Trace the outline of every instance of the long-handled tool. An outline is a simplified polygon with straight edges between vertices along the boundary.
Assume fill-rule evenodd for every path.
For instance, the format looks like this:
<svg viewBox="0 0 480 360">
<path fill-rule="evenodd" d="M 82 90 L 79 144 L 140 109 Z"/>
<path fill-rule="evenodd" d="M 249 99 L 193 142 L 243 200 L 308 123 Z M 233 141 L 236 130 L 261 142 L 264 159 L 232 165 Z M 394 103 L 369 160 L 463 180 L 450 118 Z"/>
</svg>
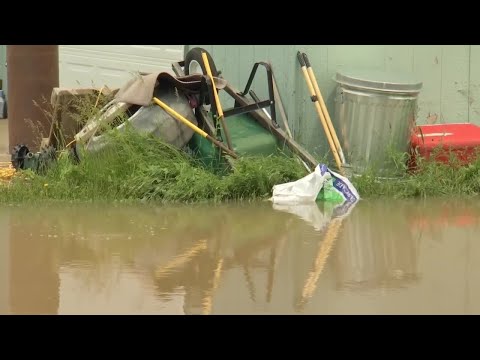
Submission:
<svg viewBox="0 0 480 360">
<path fill-rule="evenodd" d="M 167 112 L 174 118 L 189 127 L 198 134 L 211 142 L 233 158 L 236 159 L 238 158 L 237 154 L 228 148 L 221 142 L 215 139 L 204 131 L 189 121 L 181 115 L 160 100 L 154 96 L 153 101 Z"/>
<path fill-rule="evenodd" d="M 307 71 L 314 87 L 315 92 L 319 103 L 323 113 L 324 118 L 326 121 L 332 135 L 333 140 L 343 165 L 345 164 L 345 159 L 344 154 L 337 135 L 331 119 L 327 108 L 326 107 L 323 97 L 321 93 L 314 73 L 307 55 L 306 53 L 303 53 L 303 57 L 306 65 Z"/>
<path fill-rule="evenodd" d="M 202 52 L 202 58 L 208 75 L 212 84 L 214 99 L 215 97 L 215 105 L 218 117 L 224 131 L 228 148 L 233 151 L 233 148 L 229 132 L 225 122 L 223 111 L 218 95 L 213 76 L 208 59 L 206 52 Z"/>
<path fill-rule="evenodd" d="M 319 103 L 313 86 L 311 80 L 307 71 L 305 62 L 302 54 L 298 51 L 297 56 L 301 66 L 301 69 L 305 78 L 311 97 L 311 99 L 314 103 L 319 117 L 329 144 L 331 150 L 333 154 L 338 169 L 343 176 L 344 172 L 340 158 L 328 126 L 323 116 L 323 113 Z"/>
</svg>

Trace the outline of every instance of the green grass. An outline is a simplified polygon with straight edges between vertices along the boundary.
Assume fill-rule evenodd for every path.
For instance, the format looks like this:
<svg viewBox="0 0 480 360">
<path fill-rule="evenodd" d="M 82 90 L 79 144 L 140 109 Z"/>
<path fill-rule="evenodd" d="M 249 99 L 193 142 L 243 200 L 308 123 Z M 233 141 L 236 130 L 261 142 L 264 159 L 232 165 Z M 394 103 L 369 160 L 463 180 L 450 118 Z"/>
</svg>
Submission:
<svg viewBox="0 0 480 360">
<path fill-rule="evenodd" d="M 0 203 L 14 203 L 56 201 L 85 201 L 108 202 L 142 201 L 179 202 L 186 203 L 208 201 L 218 202 L 232 200 L 258 200 L 270 197 L 274 185 L 296 180 L 307 174 L 303 166 L 295 159 L 287 155 L 240 159 L 235 161 L 233 171 L 223 175 L 213 172 L 202 165 L 188 153 L 164 143 L 157 138 L 140 134 L 132 130 L 119 132 L 108 127 L 98 130 L 111 137 L 111 147 L 97 154 L 82 154 L 82 161 L 78 164 L 73 162 L 66 152 L 61 152 L 57 161 L 43 174 L 37 174 L 30 171 L 23 171 L 7 185 L 0 186 Z M 395 164 L 392 178 L 384 179 L 389 175 L 371 168 L 359 175 L 350 178 L 362 198 L 366 199 L 379 197 L 400 198 L 452 196 L 458 195 L 471 196 L 480 194 L 480 159 L 467 166 L 460 166 L 453 156 L 448 165 L 424 160 L 419 162 L 417 171 L 413 174 L 408 171 L 407 165 L 408 154 L 400 153 L 386 149 L 389 164 Z M 88 119 L 96 116 L 103 105 L 108 101 L 109 97 L 90 96 L 69 105 L 75 109 L 74 119 L 81 125 Z M 43 111 L 46 117 L 52 117 L 52 109 Z M 59 145 L 63 146 L 62 139 L 59 135 Z M 114 126 L 125 119 L 114 121 Z"/>
<path fill-rule="evenodd" d="M 374 169 L 369 169 L 360 176 L 352 177 L 352 182 L 357 189 L 361 197 L 366 198 L 388 197 L 393 198 L 410 198 L 419 197 L 424 198 L 431 197 L 454 196 L 473 196 L 480 195 L 480 157 L 475 161 L 463 167 L 455 156 L 451 155 L 449 160 L 446 164 L 423 159 L 419 161 L 415 172 L 409 172 L 407 168 L 407 154 L 392 154 L 397 165 L 396 174 L 403 174 L 400 176 L 389 178 L 382 178 L 378 176 L 379 172 Z M 432 156 L 433 159 L 441 149 L 437 149 Z"/>
<path fill-rule="evenodd" d="M 276 184 L 295 180 L 307 174 L 304 167 L 293 158 L 286 156 L 277 156 L 254 158 L 243 158 L 235 161 L 233 172 L 223 176 L 215 173 L 204 167 L 190 155 L 151 136 L 148 136 L 129 130 L 124 132 L 113 131 L 109 134 L 112 146 L 98 154 L 82 154 L 80 163 L 75 164 L 66 152 L 61 153 L 57 161 L 42 175 L 25 170 L 7 186 L 0 187 L 0 203 L 11 203 L 51 200 L 72 201 L 134 201 L 189 202 L 266 199 L 271 195 L 272 187 Z"/>
<path fill-rule="evenodd" d="M 207 201 L 256 200 L 270 198 L 273 185 L 296 180 L 306 175 L 304 167 L 295 159 L 286 155 L 254 158 L 243 158 L 235 161 L 233 171 L 225 175 L 217 174 L 206 168 L 189 154 L 171 146 L 152 136 L 146 136 L 130 130 L 125 132 L 111 131 L 111 147 L 97 154 L 82 154 L 82 161 L 77 165 L 64 151 L 44 175 L 23 171 L 8 185 L 0 187 L 0 203 L 12 203 L 54 201 L 150 201 L 172 203 L 178 202 L 187 203 Z M 397 167 L 395 174 L 403 174 L 394 178 L 380 178 L 376 169 L 369 169 L 360 176 L 354 176 L 350 179 L 363 199 L 383 197 L 396 198 L 455 196 L 474 196 L 480 194 L 480 159 L 467 166 L 460 166 L 453 156 L 447 165 L 424 160 L 420 161 L 416 173 L 409 173 L 406 164 L 407 154 L 393 154 Z"/>
</svg>

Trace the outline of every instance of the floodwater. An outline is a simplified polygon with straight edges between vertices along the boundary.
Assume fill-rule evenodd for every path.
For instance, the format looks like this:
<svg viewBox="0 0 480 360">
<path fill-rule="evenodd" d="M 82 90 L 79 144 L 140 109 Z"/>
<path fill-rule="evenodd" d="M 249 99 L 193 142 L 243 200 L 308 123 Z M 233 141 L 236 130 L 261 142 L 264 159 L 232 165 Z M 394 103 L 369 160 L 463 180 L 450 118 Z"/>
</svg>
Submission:
<svg viewBox="0 0 480 360">
<path fill-rule="evenodd" d="M 125 206 L 76 205 L 57 207 L 0 207 L 0 313 L 5 314 L 480 314 L 480 202 L 472 200 L 378 201 L 362 200 L 339 218 L 332 209 L 323 205 L 275 207 L 269 202 L 239 205 L 153 206 Z"/>
</svg>

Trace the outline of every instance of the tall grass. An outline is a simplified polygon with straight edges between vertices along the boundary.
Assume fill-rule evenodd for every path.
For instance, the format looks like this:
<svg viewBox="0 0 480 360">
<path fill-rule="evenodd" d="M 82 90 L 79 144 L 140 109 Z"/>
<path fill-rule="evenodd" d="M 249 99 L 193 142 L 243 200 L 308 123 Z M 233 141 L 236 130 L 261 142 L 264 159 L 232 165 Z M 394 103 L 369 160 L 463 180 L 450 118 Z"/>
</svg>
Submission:
<svg viewBox="0 0 480 360">
<path fill-rule="evenodd" d="M 81 163 L 76 163 L 67 152 L 61 152 L 59 158 L 44 175 L 22 170 L 8 185 L 0 186 L 0 204 L 50 200 L 71 201 L 131 201 L 189 202 L 267 199 L 270 195 L 274 185 L 296 180 L 306 175 L 304 167 L 292 157 L 280 155 L 255 158 L 243 158 L 233 162 L 233 170 L 225 175 L 218 174 L 205 167 L 190 154 L 165 143 L 153 136 L 147 136 L 131 130 L 121 132 L 114 130 L 108 133 L 111 145 L 102 152 L 81 154 Z M 408 154 L 392 154 L 397 167 L 394 172 L 396 177 L 385 177 L 385 173 L 371 167 L 358 176 L 352 176 L 351 180 L 363 199 L 382 197 L 399 198 L 453 196 L 475 196 L 480 194 L 480 158 L 464 167 L 453 155 L 447 164 L 419 158 L 416 171 L 412 172 L 408 167 Z"/>
<path fill-rule="evenodd" d="M 233 171 L 225 175 L 219 175 L 206 168 L 195 158 L 183 151 L 163 142 L 156 137 L 142 134 L 129 129 L 121 132 L 114 130 L 108 133 L 111 145 L 103 151 L 94 154 L 86 153 L 81 155 L 81 162 L 77 164 L 67 152 L 62 152 L 58 159 L 44 175 L 24 170 L 7 185 L 0 187 L 0 202 L 6 203 L 49 200 L 85 201 L 96 200 L 120 201 L 131 200 L 149 200 L 167 202 L 182 202 L 217 201 L 266 198 L 270 196 L 273 185 L 298 179 L 306 174 L 304 167 L 293 158 L 281 155 L 256 158 L 243 158 L 233 163 Z"/>
<path fill-rule="evenodd" d="M 352 177 L 352 182 L 363 198 L 387 197 L 398 198 L 454 196 L 475 196 L 480 195 L 480 157 L 477 151 L 476 159 L 467 165 L 461 163 L 454 153 L 450 153 L 445 163 L 432 160 L 438 157 L 443 150 L 437 147 L 428 160 L 417 156 L 417 163 L 414 171 L 408 167 L 409 154 L 391 154 L 397 167 L 393 172 L 396 177 L 378 176 L 380 172 L 373 168 L 368 169 L 359 176 Z"/>
<path fill-rule="evenodd" d="M 44 174 L 22 171 L 7 184 L 0 186 L 0 203 L 13 203 L 50 200 L 71 201 L 137 201 L 188 202 L 266 199 L 270 197 L 273 185 L 296 180 L 306 175 L 305 168 L 294 158 L 284 155 L 265 157 L 242 158 L 233 162 L 233 170 L 226 174 L 219 174 L 202 165 L 191 153 L 166 144 L 156 137 L 141 134 L 131 129 L 120 132 L 113 128 L 127 117 L 114 120 L 110 127 L 98 129 L 110 138 L 110 146 L 98 153 L 83 153 L 81 163 L 74 161 L 67 151 L 60 152 L 58 159 Z M 351 180 L 362 198 L 389 197 L 396 198 L 468 195 L 480 195 L 480 156 L 469 165 L 463 167 L 453 155 L 447 165 L 419 158 L 416 171 L 412 173 L 408 167 L 409 154 L 386 149 L 389 164 L 395 164 L 391 177 L 382 169 L 372 167 L 362 172 L 361 176 L 352 176 Z M 74 110 L 71 116 L 79 126 L 84 125 L 86 120 L 96 117 L 100 110 L 111 98 L 111 94 L 103 96 L 93 94 L 85 97 L 80 97 L 73 102 L 65 105 L 68 111 Z M 54 113 L 58 115 L 59 109 L 44 110 L 44 115 L 54 121 Z M 56 144 L 60 147 L 65 146 L 65 139 L 59 128 Z"/>
</svg>

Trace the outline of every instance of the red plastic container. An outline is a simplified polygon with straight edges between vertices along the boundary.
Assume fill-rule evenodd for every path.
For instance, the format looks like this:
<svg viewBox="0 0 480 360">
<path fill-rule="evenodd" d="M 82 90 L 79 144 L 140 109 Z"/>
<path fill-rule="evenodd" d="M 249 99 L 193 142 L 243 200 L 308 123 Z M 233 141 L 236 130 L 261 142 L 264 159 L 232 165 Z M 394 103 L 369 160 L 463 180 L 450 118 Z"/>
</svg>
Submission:
<svg viewBox="0 0 480 360">
<path fill-rule="evenodd" d="M 415 167 L 417 155 L 429 160 L 434 152 L 435 154 L 435 161 L 446 163 L 450 162 L 450 157 L 453 153 L 463 166 L 475 160 L 477 155 L 480 150 L 480 127 L 469 123 L 456 123 L 454 124 L 443 124 L 425 125 L 417 126 L 414 130 L 411 137 L 411 151 L 412 155 L 410 167 Z"/>
</svg>

